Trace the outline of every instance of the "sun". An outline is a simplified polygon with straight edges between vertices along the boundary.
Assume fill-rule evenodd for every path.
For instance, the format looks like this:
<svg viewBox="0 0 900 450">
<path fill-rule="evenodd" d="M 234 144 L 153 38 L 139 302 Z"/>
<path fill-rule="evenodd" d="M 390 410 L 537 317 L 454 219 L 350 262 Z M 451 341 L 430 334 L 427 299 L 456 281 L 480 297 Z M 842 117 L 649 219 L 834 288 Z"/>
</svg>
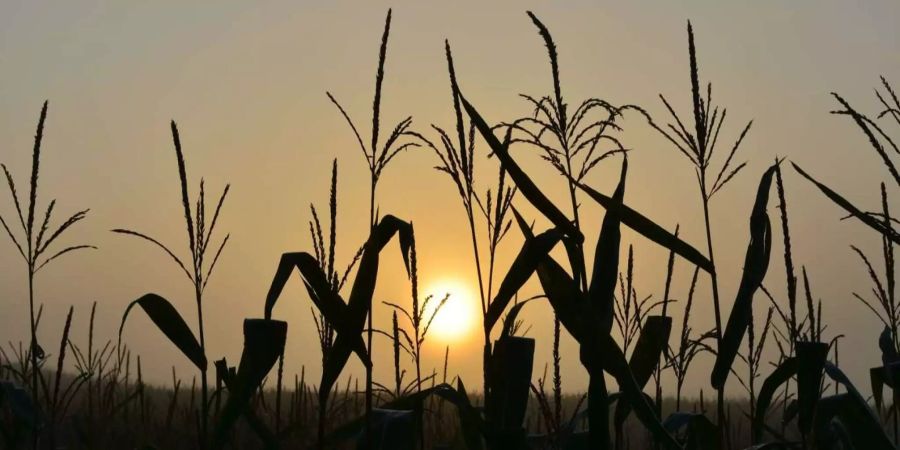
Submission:
<svg viewBox="0 0 900 450">
<path fill-rule="evenodd" d="M 427 334 L 445 342 L 458 342 L 465 339 L 477 325 L 479 318 L 476 296 L 465 282 L 453 279 L 442 279 L 428 285 L 423 292 L 424 295 L 434 295 L 424 310 L 426 322 L 434 310 L 445 296 L 449 296 L 434 318 Z"/>
</svg>

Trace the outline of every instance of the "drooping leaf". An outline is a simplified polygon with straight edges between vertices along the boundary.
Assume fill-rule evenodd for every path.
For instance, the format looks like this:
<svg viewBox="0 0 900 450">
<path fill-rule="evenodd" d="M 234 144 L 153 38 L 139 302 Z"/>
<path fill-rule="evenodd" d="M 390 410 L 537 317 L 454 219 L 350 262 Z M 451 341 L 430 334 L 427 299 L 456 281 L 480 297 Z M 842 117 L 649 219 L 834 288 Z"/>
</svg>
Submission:
<svg viewBox="0 0 900 450">
<path fill-rule="evenodd" d="M 320 266 L 313 256 L 304 252 L 299 253 L 286 253 L 282 255 L 266 298 L 265 313 L 264 317 L 270 319 L 275 305 L 294 268 L 298 270 L 311 299 L 323 316 L 338 334 L 348 334 L 347 340 L 352 340 L 353 350 L 364 364 L 368 364 L 368 354 L 361 332 L 351 327 L 348 322 L 349 316 L 348 307 L 342 298 L 333 290 Z"/>
<path fill-rule="evenodd" d="M 355 280 L 352 287 L 348 303 L 349 326 L 362 332 L 363 324 L 368 313 L 375 287 L 379 265 L 379 257 L 380 253 L 394 235 L 399 235 L 400 246 L 403 259 L 408 274 L 409 272 L 409 255 L 412 243 L 412 225 L 391 215 L 385 215 L 374 228 L 365 245 Z"/>
<path fill-rule="evenodd" d="M 207 359 L 199 343 L 182 317 L 169 301 L 159 295 L 148 293 L 128 305 L 122 318 L 118 334 L 120 342 L 126 320 L 130 312 L 135 305 L 140 306 L 162 333 L 199 369 L 204 370 L 207 366 Z"/>
<path fill-rule="evenodd" d="M 876 218 L 864 212 L 833 190 L 816 180 L 810 175 L 803 170 L 796 164 L 792 163 L 793 166 L 798 173 L 811 182 L 833 202 L 842 208 L 851 215 L 875 230 L 881 235 L 885 235 L 896 244 L 900 244 L 900 234 L 891 228 L 886 228 L 884 223 Z"/>
<path fill-rule="evenodd" d="M 252 395 L 258 390 L 263 380 L 283 352 L 286 340 L 287 330 L 287 322 L 266 319 L 244 319 L 244 347 L 236 376 L 227 385 L 229 396 L 214 430 L 213 439 L 213 448 L 222 448 L 226 441 L 229 431 L 241 415 L 247 413 Z"/>
<path fill-rule="evenodd" d="M 819 402 L 815 418 L 815 435 L 828 435 L 833 425 L 832 421 L 836 419 L 840 423 L 842 431 L 847 433 L 850 441 L 855 449 L 887 450 L 895 448 L 877 419 L 871 412 L 866 403 L 850 392 L 842 394 L 834 395 L 822 398 Z"/>
<path fill-rule="evenodd" d="M 586 185 L 579 183 L 578 186 L 600 205 L 606 209 L 617 209 L 622 223 L 646 238 L 674 252 L 709 273 L 714 273 L 714 268 L 709 259 L 696 249 L 637 211 L 624 204 L 616 204 L 613 199 L 597 191 Z"/>
<path fill-rule="evenodd" d="M 463 382 L 461 378 L 457 378 L 457 388 L 448 390 L 439 391 L 438 395 L 454 404 L 457 408 L 460 425 L 465 443 L 469 450 L 481 450 L 483 446 L 482 438 L 484 425 L 480 413 L 472 406 Z"/>
<path fill-rule="evenodd" d="M 366 318 L 370 311 L 378 274 L 380 253 L 395 234 L 399 236 L 400 246 L 404 262 L 409 272 L 409 253 L 412 243 L 412 225 L 391 215 L 382 217 L 371 233 L 365 245 L 347 305 L 342 326 L 325 358 L 319 392 L 320 401 L 326 401 L 329 394 L 352 352 L 363 353 L 360 348 L 361 336 L 364 330 Z M 366 365 L 372 364 L 367 356 L 362 362 Z"/>
<path fill-rule="evenodd" d="M 855 448 L 862 449 L 890 449 L 894 448 L 889 438 L 880 424 L 878 417 L 855 386 L 841 369 L 827 360 L 824 365 L 825 374 L 833 381 L 842 385 L 847 392 L 838 396 L 834 396 L 820 399 L 817 411 L 815 428 L 820 430 L 823 421 L 828 421 L 831 417 L 836 415 L 850 434 Z"/>
<path fill-rule="evenodd" d="M 502 327 L 501 337 L 511 336 L 513 330 L 519 314 L 525 305 L 529 303 L 532 299 L 527 299 L 527 300 L 516 303 L 509 311 L 504 319 L 503 328 Z"/>
<path fill-rule="evenodd" d="M 582 335 L 581 326 L 582 314 L 586 305 L 583 298 L 584 296 L 577 284 L 567 272 L 548 253 L 538 265 L 537 272 L 542 289 L 558 318 L 569 333 L 578 341 Z M 515 217 L 526 240 L 534 238 L 533 234 L 525 221 L 516 209 L 512 208 Z"/>
<path fill-rule="evenodd" d="M 496 137 L 488 124 L 464 96 L 460 92 L 460 98 L 472 122 L 490 147 L 494 155 L 496 155 L 505 171 L 515 183 L 518 190 L 530 203 L 558 228 L 577 242 L 583 241 L 583 237 L 574 225 L 543 193 L 514 160 L 508 152 L 510 130 L 508 130 L 506 139 L 501 143 Z"/>
<path fill-rule="evenodd" d="M 672 448 L 681 447 L 663 426 L 648 398 L 641 390 L 630 369 L 624 354 L 613 338 L 607 333 L 602 333 L 597 330 L 592 337 L 598 345 L 581 346 L 583 356 L 593 359 L 595 364 L 600 363 L 605 371 L 614 377 L 624 398 L 631 406 L 638 418 L 651 433 L 657 442 Z M 603 376 L 599 372 L 590 376 Z"/>
<path fill-rule="evenodd" d="M 562 234 L 554 228 L 536 236 L 532 239 L 526 240 L 521 249 L 501 283 L 499 288 L 493 300 L 490 304 L 484 320 L 486 329 L 490 331 L 500 318 L 509 303 L 521 287 L 531 276 L 539 265 L 559 241 Z"/>
<path fill-rule="evenodd" d="M 638 386 L 643 389 L 649 381 L 660 361 L 662 355 L 668 344 L 673 318 L 665 316 L 649 316 L 646 320 L 630 357 L 629 366 Z M 617 429 L 621 428 L 631 411 L 629 403 L 621 402 L 616 405 L 615 417 Z"/>
<path fill-rule="evenodd" d="M 733 363 L 750 321 L 753 297 L 763 280 L 768 268 L 771 250 L 771 233 L 769 217 L 766 211 L 771 183 L 776 166 L 772 165 L 761 178 L 750 220 L 750 238 L 744 264 L 743 274 L 729 319 L 720 343 L 711 378 L 712 387 L 721 389 L 725 384 Z"/>
<path fill-rule="evenodd" d="M 271 318 L 273 309 L 294 268 L 298 270 L 304 282 L 312 301 L 327 320 L 331 323 L 336 325 L 340 324 L 347 313 L 347 307 L 338 294 L 334 292 L 319 264 L 313 256 L 304 252 L 299 253 L 284 253 L 281 258 L 266 298 L 264 318 Z"/>
<path fill-rule="evenodd" d="M 767 411 L 777 390 L 797 373 L 798 369 L 798 363 L 796 357 L 789 357 L 782 362 L 765 380 L 759 391 L 755 410 L 756 414 L 752 423 L 754 440 L 760 442 L 765 426 L 765 419 Z"/>
</svg>

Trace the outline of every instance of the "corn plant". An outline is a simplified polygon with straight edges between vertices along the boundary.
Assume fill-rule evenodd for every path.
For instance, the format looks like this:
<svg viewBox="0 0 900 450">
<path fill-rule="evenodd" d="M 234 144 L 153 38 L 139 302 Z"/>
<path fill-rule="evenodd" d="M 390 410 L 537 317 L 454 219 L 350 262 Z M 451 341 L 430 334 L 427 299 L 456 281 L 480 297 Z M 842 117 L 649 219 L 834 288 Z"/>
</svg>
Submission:
<svg viewBox="0 0 900 450">
<path fill-rule="evenodd" d="M 670 347 L 665 354 L 665 366 L 672 369 L 676 384 L 675 401 L 675 411 L 682 411 L 681 403 L 683 387 L 690 367 L 696 357 L 702 352 L 712 350 L 707 341 L 715 339 L 714 330 L 694 336 L 690 323 L 690 317 L 693 310 L 695 290 L 700 269 L 696 267 L 693 273 L 683 313 L 682 324 L 678 340 L 677 348 Z"/>
<path fill-rule="evenodd" d="M 190 271 L 178 256 L 164 244 L 144 233 L 127 229 L 114 229 L 112 232 L 136 237 L 155 245 L 166 253 L 178 266 L 194 287 L 199 342 L 176 308 L 166 299 L 158 295 L 149 293 L 130 303 L 124 312 L 119 330 L 120 341 L 127 317 L 134 306 L 140 306 L 159 329 L 200 371 L 201 391 L 201 404 L 199 436 L 200 445 L 205 448 L 208 435 L 209 409 L 209 398 L 207 372 L 208 368 L 203 316 L 203 295 L 218 260 L 230 236 L 227 233 L 210 261 L 207 257 L 221 210 L 231 185 L 226 185 L 217 203 L 211 220 L 207 223 L 206 196 L 204 182 L 201 178 L 199 194 L 193 211 L 189 200 L 188 183 L 184 157 L 176 123 L 172 120 L 171 127 L 177 161 L 185 223 L 188 237 L 191 267 Z"/>
<path fill-rule="evenodd" d="M 692 129 L 688 129 L 685 121 L 681 119 L 669 102 L 661 93 L 659 96 L 674 122 L 661 126 L 648 117 L 650 125 L 666 138 L 693 165 L 696 172 L 700 190 L 707 245 L 707 253 L 711 264 L 715 269 L 712 229 L 710 218 L 710 202 L 714 195 L 719 192 L 740 172 L 747 166 L 746 162 L 731 164 L 735 155 L 752 125 L 752 121 L 747 123 L 732 147 L 717 173 L 711 170 L 710 164 L 715 154 L 719 133 L 727 115 L 727 108 L 716 106 L 712 103 L 712 92 L 711 83 L 707 83 L 706 94 L 704 99 L 699 73 L 693 29 L 689 21 L 688 26 L 688 35 L 693 123 Z M 722 343 L 724 330 L 722 323 L 721 301 L 716 270 L 709 270 L 714 310 L 716 339 L 719 347 Z M 718 397 L 717 415 L 721 426 L 725 420 L 723 370 L 728 370 L 719 367 L 712 383 L 717 391 Z"/>
<path fill-rule="evenodd" d="M 875 299 L 854 292 L 854 296 L 880 320 L 885 328 L 878 341 L 882 351 L 882 368 L 872 368 L 873 393 L 876 397 L 876 403 L 880 410 L 880 386 L 885 383 L 893 387 L 893 370 L 888 369 L 898 360 L 895 356 L 899 347 L 897 335 L 898 317 L 894 291 L 895 290 L 894 247 L 900 240 L 900 236 L 894 226 L 895 221 L 889 212 L 888 189 L 883 181 L 880 186 L 880 206 L 875 212 L 860 208 L 833 189 L 817 180 L 798 165 L 793 164 L 796 171 L 815 186 L 827 197 L 847 213 L 846 218 L 855 218 L 877 232 L 881 237 L 884 278 L 879 277 L 874 266 L 864 252 L 854 245 L 852 249 L 859 257 L 873 284 L 872 292 Z M 841 107 L 832 114 L 849 117 L 862 133 L 889 173 L 895 184 L 900 185 L 900 180 L 892 154 L 900 151 L 894 141 L 877 119 L 900 124 L 900 102 L 890 83 L 883 76 L 881 80 L 883 91 L 876 89 L 876 95 L 883 108 L 874 120 L 852 107 L 850 103 L 837 93 L 831 94 Z M 895 391 L 893 409 L 895 436 L 896 442 L 897 418 L 897 395 Z"/>
<path fill-rule="evenodd" d="M 550 201 L 518 165 L 509 153 L 514 126 L 506 126 L 506 135 L 502 141 L 493 134 L 493 130 L 466 98 L 459 94 L 468 115 L 520 192 L 537 210 L 553 223 L 554 228 L 537 236 L 533 235 L 524 220 L 519 218 L 520 227 L 526 237 L 526 242 L 505 278 L 488 312 L 488 325 L 498 318 L 514 293 L 536 270 L 546 295 L 563 325 L 581 344 L 581 360 L 591 375 L 588 398 L 589 421 L 591 425 L 591 445 L 596 448 L 609 447 L 607 400 L 608 393 L 602 373 L 607 370 L 616 378 L 628 401 L 635 409 L 639 418 L 648 425 L 658 438 L 673 444 L 672 438 L 662 427 L 651 406 L 646 401 L 621 349 L 609 334 L 613 321 L 613 301 L 618 269 L 619 224 L 624 223 L 645 236 L 709 271 L 711 263 L 692 247 L 622 203 L 626 166 L 624 162 L 619 184 L 613 197 L 608 197 L 590 188 L 569 173 L 565 178 L 607 209 L 597 248 L 591 282 L 587 283 L 584 259 L 577 250 L 583 241 L 581 230 Z M 567 273 L 547 254 L 560 239 L 565 242 L 574 276 Z M 552 68 L 557 66 L 555 48 L 543 26 L 538 26 L 548 45 Z M 559 94 L 552 108 L 558 118 L 566 112 Z M 559 93 L 557 70 L 554 70 L 555 93 Z M 587 326 L 588 316 L 594 325 Z"/>
<path fill-rule="evenodd" d="M 60 224 L 50 232 L 50 223 L 56 202 L 55 198 L 49 202 L 39 228 L 36 227 L 41 148 L 48 105 L 46 100 L 41 110 L 34 142 L 28 200 L 21 202 L 12 176 L 5 164 L 0 164 L 4 172 L 23 235 L 17 238 L 11 227 L 15 228 L 15 224 L 0 217 L 0 222 L 25 264 L 27 271 L 29 299 L 29 312 L 30 338 L 29 350 L 31 373 L 30 385 L 32 397 L 37 404 L 39 384 L 41 378 L 39 360 L 44 359 L 44 352 L 37 339 L 37 324 L 34 294 L 36 274 L 43 268 L 60 257 L 69 253 L 85 249 L 96 249 L 91 245 L 76 245 L 65 247 L 60 250 L 55 250 L 50 246 L 71 227 L 85 218 L 89 210 L 78 211 Z M 34 448 L 38 447 L 38 433 L 34 430 L 32 443 Z M 38 422 L 38 409 L 35 409 L 34 423 Z"/>
<path fill-rule="evenodd" d="M 271 318 L 273 309 L 294 268 L 298 270 L 311 299 L 324 318 L 336 332 L 335 340 L 326 357 L 319 389 L 319 447 L 325 446 L 325 415 L 327 402 L 334 385 L 352 353 L 356 354 L 367 369 L 371 369 L 371 360 L 363 338 L 367 317 L 369 313 L 378 273 L 380 253 L 395 234 L 399 235 L 401 251 L 405 265 L 409 271 L 409 251 L 411 244 L 411 225 L 393 216 L 387 215 L 381 219 L 366 242 L 348 301 L 344 301 L 340 294 L 331 285 L 314 256 L 304 252 L 283 254 L 266 298 L 265 318 Z"/>
<path fill-rule="evenodd" d="M 335 257 L 337 242 L 337 209 L 338 205 L 337 190 L 338 165 L 336 158 L 332 165 L 332 175 L 329 194 L 329 204 L 328 209 L 329 213 L 328 236 L 327 242 L 324 236 L 322 222 L 315 206 L 311 204 L 310 208 L 312 218 L 309 222 L 309 230 L 314 249 L 314 256 L 321 270 L 326 274 L 327 282 L 336 292 L 340 292 L 346 283 L 350 274 L 358 263 L 363 251 L 363 245 L 359 248 L 343 272 L 339 273 L 335 267 Z M 321 312 L 317 313 L 313 310 L 312 315 L 319 340 L 323 361 L 334 342 L 334 330 L 331 324 L 326 320 Z"/>
<path fill-rule="evenodd" d="M 401 305 L 393 302 L 383 302 L 389 306 L 403 314 L 409 322 L 412 332 L 412 336 L 402 328 L 394 327 L 394 345 L 405 350 L 412 358 L 415 364 L 415 391 L 421 391 L 423 380 L 421 370 L 421 352 L 431 325 L 434 319 L 449 299 L 450 293 L 446 294 L 438 300 L 433 294 L 427 295 L 420 300 L 418 281 L 418 268 L 415 235 L 411 228 L 410 263 L 411 306 L 409 310 Z M 428 311 L 428 305 L 436 300 L 438 304 Z M 404 341 L 398 340 L 402 334 Z M 395 351 L 395 357 L 399 353 Z"/>
<path fill-rule="evenodd" d="M 364 143 L 353 121 L 345 110 L 330 92 L 326 93 L 330 100 L 338 109 L 347 122 L 354 134 L 361 150 L 365 156 L 370 176 L 369 182 L 370 191 L 369 214 L 370 234 L 374 233 L 375 228 L 379 220 L 377 216 L 376 194 L 378 182 L 388 164 L 400 153 L 407 149 L 419 146 L 415 139 L 418 135 L 410 130 L 412 123 L 412 117 L 410 116 L 402 120 L 396 125 L 383 144 L 379 143 L 380 125 L 380 114 L 383 78 L 391 20 L 391 10 L 389 9 L 386 17 L 384 30 L 381 41 L 373 102 L 371 140 L 368 147 Z M 371 415 L 373 390 L 372 369 L 367 366 L 366 371 L 366 406 L 367 416 Z M 371 355 L 373 330 L 372 318 L 370 314 L 367 319 L 367 351 Z M 367 426 L 367 437 L 371 434 L 370 426 Z M 369 305 L 368 312 L 371 312 L 371 305 Z"/>
</svg>

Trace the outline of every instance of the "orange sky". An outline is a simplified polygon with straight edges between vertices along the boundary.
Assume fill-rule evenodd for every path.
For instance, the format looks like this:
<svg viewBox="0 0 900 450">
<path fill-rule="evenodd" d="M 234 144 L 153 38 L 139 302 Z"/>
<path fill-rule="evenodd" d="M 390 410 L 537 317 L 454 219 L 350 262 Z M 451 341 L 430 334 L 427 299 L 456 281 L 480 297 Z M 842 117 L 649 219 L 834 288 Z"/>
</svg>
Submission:
<svg viewBox="0 0 900 450">
<path fill-rule="evenodd" d="M 594 96 L 644 106 L 661 119 L 665 111 L 656 96 L 662 92 L 683 111 L 689 103 L 685 21 L 695 23 L 703 79 L 713 81 L 717 102 L 730 108 L 724 137 L 733 141 L 743 121 L 756 120 L 743 150 L 751 165 L 713 204 L 717 258 L 727 313 L 734 296 L 746 246 L 749 213 L 759 176 L 775 155 L 789 157 L 857 202 L 872 207 L 885 172 L 853 124 L 827 113 L 836 106 L 827 93 L 837 91 L 868 113 L 879 108 L 872 92 L 881 74 L 896 81 L 900 8 L 893 1 L 832 1 L 538 2 L 332 2 L 310 6 L 301 2 L 218 2 L 215 7 L 174 2 L 127 3 L 105 2 L 6 2 L 0 5 L 0 156 L 24 187 L 30 161 L 30 147 L 41 101 L 49 99 L 40 205 L 58 197 L 60 213 L 91 207 L 90 217 L 68 238 L 99 245 L 100 251 L 76 255 L 39 275 L 38 298 L 46 304 L 41 341 L 57 342 L 68 305 L 76 305 L 75 339 L 84 340 L 90 302 L 98 301 L 98 335 L 113 339 L 126 304 L 149 290 L 170 298 L 193 325 L 192 289 L 161 251 L 107 231 L 121 226 L 145 231 L 181 250 L 186 245 L 168 120 L 178 120 L 194 190 L 201 174 L 213 191 L 233 183 L 220 227 L 233 235 L 207 293 L 206 314 L 210 358 L 239 357 L 241 319 L 262 314 L 264 296 L 281 252 L 312 250 L 306 225 L 311 201 L 325 209 L 331 159 L 340 160 L 338 265 L 344 266 L 362 239 L 368 221 L 367 174 L 355 140 L 324 92 L 334 92 L 367 135 L 379 40 L 387 7 L 394 10 L 382 113 L 388 125 L 413 114 L 415 129 L 427 132 L 431 123 L 452 126 L 452 112 L 443 56 L 443 38 L 452 41 L 461 86 L 489 120 L 513 119 L 530 111 L 517 93 L 548 94 L 550 74 L 543 45 L 524 11 L 530 8 L 548 25 L 559 47 L 565 96 L 573 101 Z M 869 291 L 867 277 L 848 247 L 853 243 L 874 254 L 880 242 L 858 223 L 838 221 L 843 213 L 789 170 L 785 184 L 791 211 L 797 264 L 807 265 L 816 296 L 823 299 L 829 336 L 845 333 L 840 361 L 862 385 L 869 367 L 877 363 L 878 323 L 850 294 Z M 416 222 L 423 287 L 452 278 L 476 290 L 464 214 L 449 179 L 433 170 L 434 155 L 412 150 L 387 169 L 378 191 L 380 210 Z M 626 201 L 666 227 L 680 222 L 684 239 L 704 249 L 697 190 L 691 166 L 637 117 L 629 117 L 624 137 L 632 152 Z M 320 357 L 306 296 L 295 278 L 279 303 L 275 315 L 290 322 L 286 372 L 299 372 L 301 365 L 317 380 Z M 3 341 L 27 337 L 26 274 L 11 244 L 0 245 Z M 164 381 L 173 365 L 187 377 L 190 364 L 141 316 L 126 327 L 126 342 L 148 362 L 144 369 L 151 380 Z M 661 297 L 666 253 L 627 232 L 623 244 L 635 243 L 637 292 Z M 451 343 L 449 371 L 477 386 L 481 370 L 480 317 L 468 339 Z M 537 342 L 536 375 L 549 360 L 552 328 L 547 304 L 529 306 L 523 316 Z M 408 301 L 408 287 L 399 261 L 385 257 L 376 299 Z M 517 153 L 529 173 L 562 204 L 566 204 L 562 182 L 530 150 Z M 564 388 L 579 391 L 587 384 L 572 341 L 564 338 Z M 706 279 L 701 278 L 695 328 L 708 328 L 713 323 Z M 606 193 L 611 190 L 619 167 L 614 162 L 596 171 L 587 182 Z M 779 244 L 766 283 L 774 291 L 785 292 Z M 681 261 L 676 269 L 673 298 L 685 297 L 691 269 Z M 696 364 L 688 392 L 707 385 L 709 357 Z M 482 187 L 492 186 L 496 166 L 479 147 Z M 500 269 L 506 267 L 522 242 L 514 229 L 501 252 Z M 583 200 L 586 230 L 598 230 L 603 211 Z M 388 345 L 379 340 L 375 378 L 388 378 Z M 440 365 L 444 343 L 436 340 L 426 345 L 426 368 Z M 375 325 L 388 327 L 389 309 L 378 305 Z M 0 211 L 7 218 L 14 210 L 5 196 Z M 538 216 L 517 199 L 531 219 Z M 531 283 L 522 294 L 539 293 Z M 589 232 L 587 249 L 597 238 Z"/>
</svg>

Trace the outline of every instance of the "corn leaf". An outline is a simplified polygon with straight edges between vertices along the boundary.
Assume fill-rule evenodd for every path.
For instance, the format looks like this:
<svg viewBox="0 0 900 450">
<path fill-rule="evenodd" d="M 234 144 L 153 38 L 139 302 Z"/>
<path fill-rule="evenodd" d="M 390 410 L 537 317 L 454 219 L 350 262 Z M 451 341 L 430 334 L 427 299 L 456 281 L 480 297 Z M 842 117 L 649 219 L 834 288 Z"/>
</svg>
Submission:
<svg viewBox="0 0 900 450">
<path fill-rule="evenodd" d="M 856 218 L 875 230 L 880 234 L 885 235 L 896 244 L 900 244 L 900 234 L 891 228 L 887 228 L 883 222 L 865 213 L 843 197 L 825 185 L 819 182 L 802 170 L 797 164 L 791 163 L 798 173 L 811 182 L 833 202 L 842 208 L 852 216 Z"/>
<path fill-rule="evenodd" d="M 484 320 L 486 330 L 490 332 L 501 316 L 509 303 L 518 291 L 531 276 L 539 265 L 559 241 L 561 237 L 561 233 L 555 229 L 551 229 L 524 242 L 522 248 L 504 277 L 495 297 L 488 307 L 487 313 Z"/>
<path fill-rule="evenodd" d="M 870 377 L 871 387 L 875 404 L 878 411 L 882 410 L 883 400 L 884 376 L 884 369 L 883 365 L 878 367 L 870 368 Z"/>
<path fill-rule="evenodd" d="M 586 303 L 583 298 L 584 296 L 577 284 L 561 265 L 559 265 L 548 253 L 539 264 L 536 271 L 543 291 L 557 316 L 568 332 L 578 341 L 583 334 L 581 323 Z M 517 210 L 512 208 L 514 215 L 526 240 L 534 238 L 533 234 L 525 221 Z"/>
<path fill-rule="evenodd" d="M 797 342 L 796 351 L 798 366 L 797 376 L 798 390 L 798 422 L 802 433 L 809 433 L 813 423 L 813 417 L 820 394 L 821 379 L 829 348 L 828 343 L 814 342 Z"/>
<path fill-rule="evenodd" d="M 660 361 L 663 352 L 667 347 L 672 326 L 672 318 L 663 316 L 648 316 L 643 326 L 629 361 L 629 366 L 637 384 L 642 389 L 646 386 Z M 630 404 L 623 402 L 617 403 L 615 414 L 616 428 L 619 431 L 631 412 Z"/>
<path fill-rule="evenodd" d="M 674 252 L 709 273 L 713 273 L 715 269 L 709 259 L 691 245 L 683 241 L 642 214 L 626 205 L 614 203 L 613 199 L 601 193 L 582 183 L 578 183 L 579 188 L 585 192 L 595 201 L 607 210 L 611 208 L 617 209 L 622 223 L 648 239 Z"/>
<path fill-rule="evenodd" d="M 240 416 L 247 413 L 252 395 L 258 390 L 263 380 L 283 352 L 286 340 L 287 328 L 287 322 L 265 319 L 244 319 L 244 346 L 236 376 L 228 385 L 229 395 L 213 434 L 213 448 L 217 449 L 223 447 L 228 437 L 228 433 Z"/>
<path fill-rule="evenodd" d="M 871 409 L 862 395 L 840 368 L 826 360 L 824 367 L 825 374 L 835 382 L 845 386 L 847 400 L 842 401 L 843 405 L 837 409 L 839 418 L 853 431 L 854 443 L 856 448 L 875 449 L 883 449 L 894 448 L 882 427 L 876 414 Z M 822 404 L 827 399 L 820 399 L 819 410 L 825 409 Z M 817 420 L 820 415 L 817 411 Z"/>
<path fill-rule="evenodd" d="M 505 317 L 501 334 L 501 338 L 511 336 L 518 316 L 521 311 L 526 304 L 530 302 L 534 298 L 516 303 L 510 310 Z"/>
<path fill-rule="evenodd" d="M 361 336 L 364 330 L 366 318 L 370 310 L 376 283 L 379 265 L 379 254 L 394 235 L 398 233 L 403 259 L 408 272 L 409 270 L 409 254 L 412 243 L 412 225 L 388 214 L 382 218 L 372 231 L 366 243 L 348 301 L 342 332 L 338 333 L 332 346 L 325 358 L 319 392 L 320 401 L 325 401 L 353 351 L 360 353 Z M 365 365 L 370 365 L 371 361 L 367 357 L 362 359 Z"/>
<path fill-rule="evenodd" d="M 282 255 L 277 269 L 266 298 L 265 313 L 265 318 L 270 319 L 275 305 L 294 268 L 298 270 L 310 297 L 314 304 L 339 335 L 347 333 L 348 337 L 357 336 L 352 343 L 353 350 L 364 364 L 368 364 L 368 354 L 361 333 L 350 327 L 347 321 L 349 308 L 341 297 L 333 290 L 319 264 L 313 256 L 305 253 L 286 253 Z"/>
<path fill-rule="evenodd" d="M 766 412 L 770 405 L 777 390 L 797 373 L 798 369 L 798 362 L 796 357 L 789 357 L 782 362 L 765 380 L 757 396 L 756 411 L 752 426 L 753 430 L 754 441 L 760 441 L 765 427 L 765 422 Z"/>
<path fill-rule="evenodd" d="M 671 435 L 663 426 L 648 398 L 641 390 L 630 368 L 625 356 L 616 342 L 608 333 L 595 332 L 594 338 L 598 345 L 582 346 L 582 351 L 588 353 L 588 357 L 596 361 L 600 361 L 604 370 L 614 377 L 624 398 L 628 402 L 638 418 L 651 433 L 657 442 L 672 448 L 680 448 L 680 446 Z M 591 376 L 602 376 L 601 373 L 592 373 Z"/>
<path fill-rule="evenodd" d="M 815 418 L 815 432 L 817 436 L 828 435 L 834 425 L 834 421 L 836 418 L 842 431 L 846 433 L 854 449 L 879 450 L 891 450 L 895 448 L 881 426 L 878 420 L 872 413 L 868 406 L 861 398 L 849 393 L 845 393 L 822 398 L 819 403 Z"/>
<path fill-rule="evenodd" d="M 719 347 L 711 377 L 712 386 L 718 390 L 724 386 L 739 348 L 747 329 L 751 317 L 753 296 L 764 279 L 769 263 L 771 248 L 771 237 L 770 222 L 766 211 L 771 183 L 776 166 L 773 165 L 762 175 L 750 220 L 750 241 L 746 254 L 742 277 L 731 313 Z"/>
<path fill-rule="evenodd" d="M 319 264 L 313 256 L 307 253 L 284 253 L 281 258 L 266 298 L 265 309 L 265 318 L 271 318 L 274 307 L 294 268 L 298 270 L 313 302 L 329 323 L 336 325 L 340 324 L 347 313 L 347 305 L 331 287 Z"/>
<path fill-rule="evenodd" d="M 583 237 L 573 224 L 543 193 L 515 161 L 508 152 L 509 140 L 509 129 L 506 138 L 502 144 L 493 133 L 491 128 L 474 107 L 460 94 L 460 98 L 472 122 L 500 161 L 501 165 L 515 183 L 520 193 L 539 211 L 558 228 L 564 231 L 566 235 L 579 242 L 583 241 Z"/>
<path fill-rule="evenodd" d="M 522 429 L 529 398 L 535 346 L 535 340 L 530 338 L 507 336 L 495 341 L 491 361 L 489 394 L 486 405 L 491 441 L 499 439 L 506 441 L 515 440 Z"/>
<path fill-rule="evenodd" d="M 614 292 L 617 280 L 621 234 L 620 225 L 621 221 L 620 208 L 613 207 L 607 210 L 601 228 L 595 251 L 593 270 L 588 294 L 591 320 L 605 333 L 609 333 L 612 327 L 614 311 Z M 622 165 L 619 182 L 612 198 L 612 205 L 621 205 L 624 198 L 625 183 L 627 172 L 627 158 Z"/>
<path fill-rule="evenodd" d="M 120 342 L 126 320 L 130 312 L 135 305 L 140 306 L 162 333 L 199 369 L 204 370 L 207 366 L 207 359 L 199 343 L 182 317 L 169 301 L 162 297 L 152 293 L 148 293 L 128 305 L 122 318 L 118 334 Z"/>
</svg>

